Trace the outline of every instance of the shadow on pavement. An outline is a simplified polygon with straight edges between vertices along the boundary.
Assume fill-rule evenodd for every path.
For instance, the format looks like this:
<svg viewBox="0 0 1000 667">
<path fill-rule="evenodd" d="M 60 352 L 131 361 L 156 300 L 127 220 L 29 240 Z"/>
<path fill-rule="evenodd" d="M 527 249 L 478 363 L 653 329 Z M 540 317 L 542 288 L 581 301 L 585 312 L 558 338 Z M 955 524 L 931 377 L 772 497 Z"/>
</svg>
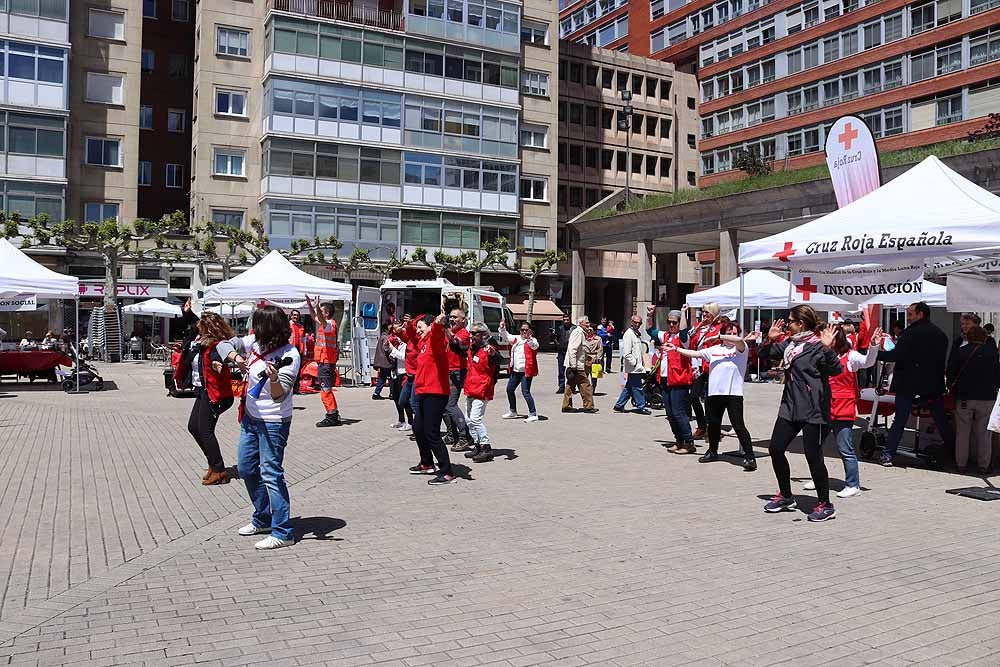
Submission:
<svg viewBox="0 0 1000 667">
<path fill-rule="evenodd" d="M 294 527 L 294 537 L 295 541 L 307 539 L 340 541 L 341 538 L 330 537 L 330 533 L 345 527 L 347 525 L 345 521 L 339 518 L 325 517 L 297 517 L 293 519 Z"/>
</svg>

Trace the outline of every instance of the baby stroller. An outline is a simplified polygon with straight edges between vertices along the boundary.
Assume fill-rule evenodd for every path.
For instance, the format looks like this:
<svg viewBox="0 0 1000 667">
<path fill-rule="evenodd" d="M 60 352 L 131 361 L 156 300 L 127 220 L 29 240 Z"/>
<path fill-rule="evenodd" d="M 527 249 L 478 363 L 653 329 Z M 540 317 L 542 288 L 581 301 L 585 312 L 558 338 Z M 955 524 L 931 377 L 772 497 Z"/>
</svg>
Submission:
<svg viewBox="0 0 1000 667">
<path fill-rule="evenodd" d="M 74 365 L 69 372 L 59 372 L 62 380 L 61 387 L 68 392 L 76 389 L 78 378 L 80 390 L 91 387 L 96 391 L 101 391 L 104 387 L 104 381 L 96 369 L 80 357 L 75 347 L 70 345 L 70 356 L 74 361 Z"/>
<path fill-rule="evenodd" d="M 659 410 L 664 408 L 659 380 L 659 361 L 657 360 L 652 364 L 652 368 L 645 373 L 643 380 L 642 388 L 645 402 L 647 409 L 655 410 Z M 636 407 L 634 399 L 630 402 Z"/>
</svg>

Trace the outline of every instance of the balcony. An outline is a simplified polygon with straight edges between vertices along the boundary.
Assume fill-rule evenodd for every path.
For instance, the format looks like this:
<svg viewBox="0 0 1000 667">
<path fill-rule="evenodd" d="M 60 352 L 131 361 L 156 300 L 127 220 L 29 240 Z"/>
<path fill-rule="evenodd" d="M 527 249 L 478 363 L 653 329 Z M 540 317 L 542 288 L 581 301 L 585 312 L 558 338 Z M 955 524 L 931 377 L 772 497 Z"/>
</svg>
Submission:
<svg viewBox="0 0 1000 667">
<path fill-rule="evenodd" d="M 267 9 L 305 16 L 335 20 L 359 25 L 394 30 L 403 30 L 404 24 L 402 10 L 385 9 L 376 4 L 347 2 L 335 0 L 267 0 Z"/>
<path fill-rule="evenodd" d="M 974 6 L 970 7 L 970 16 L 978 14 L 1000 6 L 1000 0 L 989 0 L 986 2 L 982 2 Z"/>
</svg>

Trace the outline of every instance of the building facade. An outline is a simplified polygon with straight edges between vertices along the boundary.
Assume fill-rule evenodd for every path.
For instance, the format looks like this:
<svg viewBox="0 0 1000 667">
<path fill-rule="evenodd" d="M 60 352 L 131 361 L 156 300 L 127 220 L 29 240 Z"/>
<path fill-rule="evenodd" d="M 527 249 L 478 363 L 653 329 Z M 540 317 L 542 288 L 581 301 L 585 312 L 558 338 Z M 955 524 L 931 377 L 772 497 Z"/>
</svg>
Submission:
<svg viewBox="0 0 1000 667">
<path fill-rule="evenodd" d="M 559 50 L 558 164 L 559 168 L 558 213 L 563 232 L 560 245 L 563 250 L 572 250 L 572 240 L 565 231 L 565 224 L 608 197 L 628 189 L 630 197 L 640 197 L 697 186 L 698 157 L 695 138 L 699 124 L 694 108 L 698 91 L 694 75 L 677 71 L 671 63 L 653 60 L 618 51 L 562 41 Z M 633 312 L 640 295 L 635 290 L 639 261 L 637 252 L 591 251 L 580 255 L 586 271 L 586 285 L 571 286 L 571 290 L 584 289 L 587 314 L 593 317 L 607 316 L 621 323 Z M 570 280 L 571 262 L 559 269 L 565 283 Z M 679 274 L 685 278 L 691 274 L 684 262 Z M 568 290 L 560 300 L 565 306 L 571 304 Z M 626 116 L 626 105 L 632 108 L 631 116 Z"/>
<path fill-rule="evenodd" d="M 842 114 L 860 115 L 872 129 L 883 150 L 896 150 L 958 138 L 981 126 L 989 113 L 1000 111 L 1000 82 L 996 64 L 1000 57 L 1000 5 L 997 0 L 723 0 L 698 0 L 686 3 L 679 0 L 582 0 L 560 7 L 560 35 L 567 39 L 602 45 L 672 62 L 681 70 L 697 73 L 700 89 L 700 185 L 708 185 L 740 175 L 732 166 L 739 151 L 751 149 L 772 160 L 777 168 L 796 168 L 820 163 L 828 129 Z"/>
</svg>

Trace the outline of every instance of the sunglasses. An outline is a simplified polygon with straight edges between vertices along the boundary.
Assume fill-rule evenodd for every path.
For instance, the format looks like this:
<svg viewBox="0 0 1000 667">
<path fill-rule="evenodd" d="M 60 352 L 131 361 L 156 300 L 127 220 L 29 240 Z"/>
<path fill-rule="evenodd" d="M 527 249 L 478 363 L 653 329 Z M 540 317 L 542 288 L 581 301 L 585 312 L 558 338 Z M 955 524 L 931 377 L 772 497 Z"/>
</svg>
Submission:
<svg viewBox="0 0 1000 667">
<path fill-rule="evenodd" d="M 674 326 L 679 325 L 679 321 L 673 320 L 668 320 L 668 324 L 672 326 Z"/>
</svg>

